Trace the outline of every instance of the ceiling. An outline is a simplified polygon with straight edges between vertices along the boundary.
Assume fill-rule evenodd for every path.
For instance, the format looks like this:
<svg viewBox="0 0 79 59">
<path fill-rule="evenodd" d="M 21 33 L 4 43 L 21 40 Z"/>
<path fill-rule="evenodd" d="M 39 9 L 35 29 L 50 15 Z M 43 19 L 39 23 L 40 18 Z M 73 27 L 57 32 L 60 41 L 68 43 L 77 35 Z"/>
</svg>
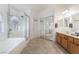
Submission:
<svg viewBox="0 0 79 59">
<path fill-rule="evenodd" d="M 71 4 L 11 4 L 10 6 L 20 11 L 26 12 L 24 11 L 30 10 L 32 15 L 38 16 L 36 15 L 40 13 L 41 13 L 47 9 L 47 7 L 50 11 L 49 7 L 53 9 L 51 10 L 55 10 L 55 12 L 57 12 L 63 8 L 63 10 L 70 7 L 71 6 L 73 5 Z M 52 11 L 52 13 L 53 13 L 53 12 Z"/>
<path fill-rule="evenodd" d="M 30 10 L 34 13 L 40 12 L 46 8 L 48 6 L 44 4 L 11 4 L 10 6 L 15 8 L 19 10 L 20 11 L 25 11 Z"/>
<path fill-rule="evenodd" d="M 29 10 L 36 11 L 36 12 L 41 11 L 50 6 L 52 9 L 54 7 L 56 9 L 61 7 L 65 7 L 66 8 L 72 5 L 73 4 L 12 4 L 10 5 L 21 11 Z"/>
</svg>

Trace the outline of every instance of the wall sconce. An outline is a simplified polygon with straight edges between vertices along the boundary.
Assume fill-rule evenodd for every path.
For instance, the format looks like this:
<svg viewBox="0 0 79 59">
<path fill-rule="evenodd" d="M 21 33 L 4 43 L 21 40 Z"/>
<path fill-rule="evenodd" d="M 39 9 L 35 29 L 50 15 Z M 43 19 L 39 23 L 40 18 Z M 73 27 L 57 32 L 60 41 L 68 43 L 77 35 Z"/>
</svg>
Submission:
<svg viewBox="0 0 79 59">
<path fill-rule="evenodd" d="M 73 24 L 71 22 L 69 25 L 69 28 L 73 28 Z"/>
<path fill-rule="evenodd" d="M 67 14 L 69 11 L 67 8 L 63 13 L 63 14 Z"/>
<path fill-rule="evenodd" d="M 58 24 L 56 22 L 55 24 L 55 28 L 58 28 Z"/>
<path fill-rule="evenodd" d="M 40 22 L 43 22 L 43 20 L 40 20 Z"/>
<path fill-rule="evenodd" d="M 24 17 L 22 16 L 21 16 L 22 18 Z"/>
<path fill-rule="evenodd" d="M 35 19 L 34 22 L 35 22 L 39 21 Z"/>
</svg>

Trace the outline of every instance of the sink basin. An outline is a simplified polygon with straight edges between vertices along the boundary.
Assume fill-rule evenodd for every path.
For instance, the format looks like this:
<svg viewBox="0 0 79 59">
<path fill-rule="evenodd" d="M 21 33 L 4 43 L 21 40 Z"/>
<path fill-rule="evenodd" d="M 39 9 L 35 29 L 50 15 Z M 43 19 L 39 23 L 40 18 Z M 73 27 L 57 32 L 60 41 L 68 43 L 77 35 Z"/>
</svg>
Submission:
<svg viewBox="0 0 79 59">
<path fill-rule="evenodd" d="M 74 36 L 79 36 L 78 34 L 70 34 Z"/>
</svg>

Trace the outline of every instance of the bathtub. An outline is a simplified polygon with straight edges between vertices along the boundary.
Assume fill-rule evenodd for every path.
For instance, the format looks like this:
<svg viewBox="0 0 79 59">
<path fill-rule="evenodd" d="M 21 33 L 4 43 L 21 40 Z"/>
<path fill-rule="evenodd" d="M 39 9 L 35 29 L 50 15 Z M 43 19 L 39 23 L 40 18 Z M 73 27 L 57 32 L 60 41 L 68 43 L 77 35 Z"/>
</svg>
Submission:
<svg viewBox="0 0 79 59">
<path fill-rule="evenodd" d="M 8 38 L 8 39 L 4 41 L 5 40 L 1 41 L 0 42 L 0 53 L 3 54 L 8 54 L 9 53 L 14 49 L 20 44 L 23 42 L 28 41 L 24 38 Z"/>
</svg>

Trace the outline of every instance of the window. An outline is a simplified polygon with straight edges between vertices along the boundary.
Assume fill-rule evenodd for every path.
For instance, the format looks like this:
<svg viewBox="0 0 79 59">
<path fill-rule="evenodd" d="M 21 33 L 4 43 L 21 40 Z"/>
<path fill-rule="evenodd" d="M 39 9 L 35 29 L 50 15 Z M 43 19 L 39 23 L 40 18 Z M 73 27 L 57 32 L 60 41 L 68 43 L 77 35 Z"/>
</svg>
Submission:
<svg viewBox="0 0 79 59">
<path fill-rule="evenodd" d="M 0 32 L 2 32 L 2 22 L 0 20 Z"/>
<path fill-rule="evenodd" d="M 19 27 L 18 28 L 19 24 L 19 20 L 17 16 L 10 16 L 10 23 L 9 21 L 10 25 L 10 31 L 18 31 Z"/>
<path fill-rule="evenodd" d="M 4 32 L 4 24 L 1 14 L 0 17 L 0 32 Z"/>
</svg>

